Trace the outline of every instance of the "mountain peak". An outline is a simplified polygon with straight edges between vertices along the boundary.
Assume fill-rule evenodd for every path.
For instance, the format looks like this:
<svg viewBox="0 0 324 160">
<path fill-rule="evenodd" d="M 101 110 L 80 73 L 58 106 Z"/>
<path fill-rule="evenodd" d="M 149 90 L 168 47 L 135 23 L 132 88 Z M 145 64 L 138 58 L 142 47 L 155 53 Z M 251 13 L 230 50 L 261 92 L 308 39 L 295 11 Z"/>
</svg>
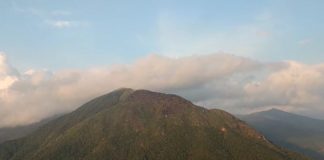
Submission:
<svg viewBox="0 0 324 160">
<path fill-rule="evenodd" d="M 294 115 L 293 113 L 287 112 L 286 111 L 275 108 L 270 108 L 272 109 L 262 111 L 256 112 L 246 115 L 243 116 L 256 115 L 264 115 L 277 117 L 279 116 Z"/>
<path fill-rule="evenodd" d="M 128 92 L 133 91 L 135 90 L 131 88 L 127 88 L 124 87 L 120 88 L 119 88 L 111 92 Z"/>
<path fill-rule="evenodd" d="M 270 109 L 262 112 L 275 113 L 288 113 L 290 112 L 286 112 L 286 111 L 275 108 L 272 108 Z"/>
<path fill-rule="evenodd" d="M 284 111 L 276 108 L 272 108 L 269 110 L 268 111 L 280 112 L 284 112 Z"/>
</svg>

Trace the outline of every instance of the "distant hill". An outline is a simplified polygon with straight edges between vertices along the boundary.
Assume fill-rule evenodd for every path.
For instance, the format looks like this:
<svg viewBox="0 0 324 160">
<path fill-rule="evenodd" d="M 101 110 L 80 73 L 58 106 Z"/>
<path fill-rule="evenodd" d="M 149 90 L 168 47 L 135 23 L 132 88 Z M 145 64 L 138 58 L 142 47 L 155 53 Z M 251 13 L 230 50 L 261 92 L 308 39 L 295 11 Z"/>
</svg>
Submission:
<svg viewBox="0 0 324 160">
<path fill-rule="evenodd" d="M 289 149 L 302 153 L 311 157 L 314 159 L 323 160 L 324 158 L 324 120 L 320 120 L 298 115 L 290 113 L 275 109 L 270 110 L 251 114 L 250 115 L 240 116 L 241 119 L 245 121 L 256 129 L 262 133 L 269 139 L 276 144 Z"/>
<path fill-rule="evenodd" d="M 40 127 L 50 121 L 58 117 L 59 116 L 53 116 L 53 117 L 45 119 L 39 122 L 34 123 L 29 125 L 25 125 L 12 127 L 6 127 L 0 128 L 0 143 L 2 143 L 6 141 L 12 140 L 24 137 L 32 133 Z"/>
<path fill-rule="evenodd" d="M 121 89 L 97 98 L 85 104 L 75 111 L 48 123 L 30 135 L 24 138 L 4 143 L 0 145 L 0 159 L 9 160 L 102 160 L 106 159 L 119 160 L 206 160 L 305 160 L 308 159 L 296 153 L 285 150 L 274 145 L 267 140 L 263 136 L 235 117 L 221 110 L 209 110 L 195 105 L 179 96 L 159 93 L 143 90 Z"/>
</svg>

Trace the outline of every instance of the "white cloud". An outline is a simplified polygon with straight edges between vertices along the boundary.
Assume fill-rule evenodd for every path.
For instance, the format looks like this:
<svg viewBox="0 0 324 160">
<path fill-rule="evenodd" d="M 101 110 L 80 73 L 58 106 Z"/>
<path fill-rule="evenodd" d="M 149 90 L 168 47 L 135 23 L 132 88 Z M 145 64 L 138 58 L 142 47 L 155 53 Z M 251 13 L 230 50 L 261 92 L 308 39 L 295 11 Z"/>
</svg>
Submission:
<svg viewBox="0 0 324 160">
<path fill-rule="evenodd" d="M 324 77 L 324 72 L 323 68 L 324 64 L 314 65 L 308 65 L 291 61 L 285 62 L 287 66 L 279 71 L 269 74 L 267 78 L 261 82 L 259 86 L 255 86 L 248 84 L 245 87 L 245 89 L 251 99 L 255 101 L 257 99 L 261 102 L 263 102 L 262 106 L 270 106 L 287 107 L 288 110 L 293 109 L 294 111 L 307 112 L 311 112 L 315 110 L 323 112 L 324 110 L 323 106 L 324 102 L 323 98 L 324 96 L 324 83 L 322 80 Z"/>
<path fill-rule="evenodd" d="M 74 27 L 72 26 L 77 26 L 77 22 L 66 20 L 47 20 L 46 22 L 53 27 L 60 29 Z"/>
<path fill-rule="evenodd" d="M 151 55 L 143 58 L 130 65 L 117 65 L 106 68 L 96 68 L 84 70 L 63 70 L 55 72 L 43 70 L 31 70 L 18 74 L 9 74 L 8 70 L 3 68 L 10 68 L 6 61 L 2 61 L 1 70 L 5 70 L 0 81 L 6 81 L 2 87 L 7 89 L 0 89 L 0 126 L 11 126 L 32 123 L 55 114 L 68 112 L 73 110 L 85 102 L 95 97 L 121 87 L 128 87 L 136 89 L 147 89 L 178 94 L 187 98 L 198 104 L 210 107 L 218 107 L 236 113 L 243 113 L 275 107 L 291 111 L 313 115 L 324 112 L 323 106 L 324 102 L 324 64 L 308 65 L 292 61 L 273 63 L 263 63 L 246 58 L 225 54 L 206 55 L 185 57 L 175 59 L 157 55 Z M 6 77 L 14 77 L 14 81 L 6 79 Z"/>
<path fill-rule="evenodd" d="M 37 17 L 43 17 L 44 15 L 44 11 L 31 7 L 21 7 L 15 0 L 11 0 L 11 5 L 14 11 L 25 14 L 29 14 Z"/>
<path fill-rule="evenodd" d="M 5 53 L 0 52 L 0 91 L 2 90 L 6 90 L 8 88 L 16 81 L 17 81 L 17 77 L 16 73 L 17 73 L 8 63 L 5 55 L 3 54 Z"/>
<path fill-rule="evenodd" d="M 88 22 L 75 20 L 66 20 L 66 19 L 71 17 L 72 13 L 72 12 L 65 10 L 56 10 L 50 11 L 42 10 L 37 8 L 29 7 L 25 7 L 27 6 L 21 7 L 16 1 L 12 1 L 12 6 L 15 11 L 19 13 L 28 14 L 33 16 L 41 21 L 41 23 L 44 23 L 52 27 L 59 29 L 61 29 L 73 27 L 86 26 L 87 23 L 88 25 Z"/>
<path fill-rule="evenodd" d="M 1 77 L 0 82 L 0 90 L 3 90 L 9 88 L 16 80 L 17 82 L 17 78 L 10 76 L 4 76 L 6 77 Z"/>
</svg>

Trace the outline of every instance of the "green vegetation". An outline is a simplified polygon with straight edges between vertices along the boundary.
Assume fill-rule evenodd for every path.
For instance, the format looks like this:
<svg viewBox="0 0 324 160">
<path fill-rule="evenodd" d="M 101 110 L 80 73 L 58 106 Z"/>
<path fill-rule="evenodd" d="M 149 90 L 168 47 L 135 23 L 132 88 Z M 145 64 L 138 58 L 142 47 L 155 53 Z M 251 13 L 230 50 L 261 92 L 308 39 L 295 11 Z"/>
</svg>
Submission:
<svg viewBox="0 0 324 160">
<path fill-rule="evenodd" d="M 95 99 L 85 104 L 75 111 L 59 118 L 42 127 L 36 132 L 25 138 L 5 143 L 0 146 L 0 159 L 7 160 L 106 160 L 152 160 L 150 159 L 159 160 L 235 160 L 307 160 L 302 156 L 277 147 L 270 143 L 261 135 L 236 118 L 225 112 L 220 110 L 208 110 L 194 105 L 190 102 L 178 96 L 158 93 L 142 90 L 135 91 L 128 89 L 121 89 Z"/>
<path fill-rule="evenodd" d="M 0 128 L 0 143 L 10 140 L 18 139 L 19 138 L 24 137 L 32 133 L 40 127 L 44 125 L 50 121 L 58 117 L 59 116 L 54 116 L 43 120 L 39 122 L 28 125 L 19 126 L 11 127 Z"/>
</svg>

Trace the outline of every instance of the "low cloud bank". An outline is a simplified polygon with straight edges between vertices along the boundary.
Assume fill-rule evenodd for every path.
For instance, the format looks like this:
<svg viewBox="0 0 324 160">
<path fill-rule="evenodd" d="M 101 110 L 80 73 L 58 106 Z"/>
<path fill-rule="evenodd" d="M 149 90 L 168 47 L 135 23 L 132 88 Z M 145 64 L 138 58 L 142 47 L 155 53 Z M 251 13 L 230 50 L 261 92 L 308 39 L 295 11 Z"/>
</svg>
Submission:
<svg viewBox="0 0 324 160">
<path fill-rule="evenodd" d="M 129 65 L 117 65 L 104 68 L 94 68 L 86 70 L 63 70 L 54 72 L 43 70 L 31 70 L 24 72 L 19 72 L 8 63 L 4 54 L 0 54 L 0 127 L 29 124 L 54 115 L 68 112 L 75 109 L 85 102 L 95 97 L 121 87 L 127 87 L 137 89 L 146 89 L 177 94 L 185 97 L 197 104 L 210 108 L 220 108 L 236 114 L 246 113 L 273 108 L 278 108 L 294 112 L 315 116 L 324 115 L 324 64 L 309 65 L 292 61 L 269 63 L 263 63 L 251 59 L 225 54 L 216 54 L 185 57 L 175 59 L 157 55 L 149 55 Z"/>
</svg>

